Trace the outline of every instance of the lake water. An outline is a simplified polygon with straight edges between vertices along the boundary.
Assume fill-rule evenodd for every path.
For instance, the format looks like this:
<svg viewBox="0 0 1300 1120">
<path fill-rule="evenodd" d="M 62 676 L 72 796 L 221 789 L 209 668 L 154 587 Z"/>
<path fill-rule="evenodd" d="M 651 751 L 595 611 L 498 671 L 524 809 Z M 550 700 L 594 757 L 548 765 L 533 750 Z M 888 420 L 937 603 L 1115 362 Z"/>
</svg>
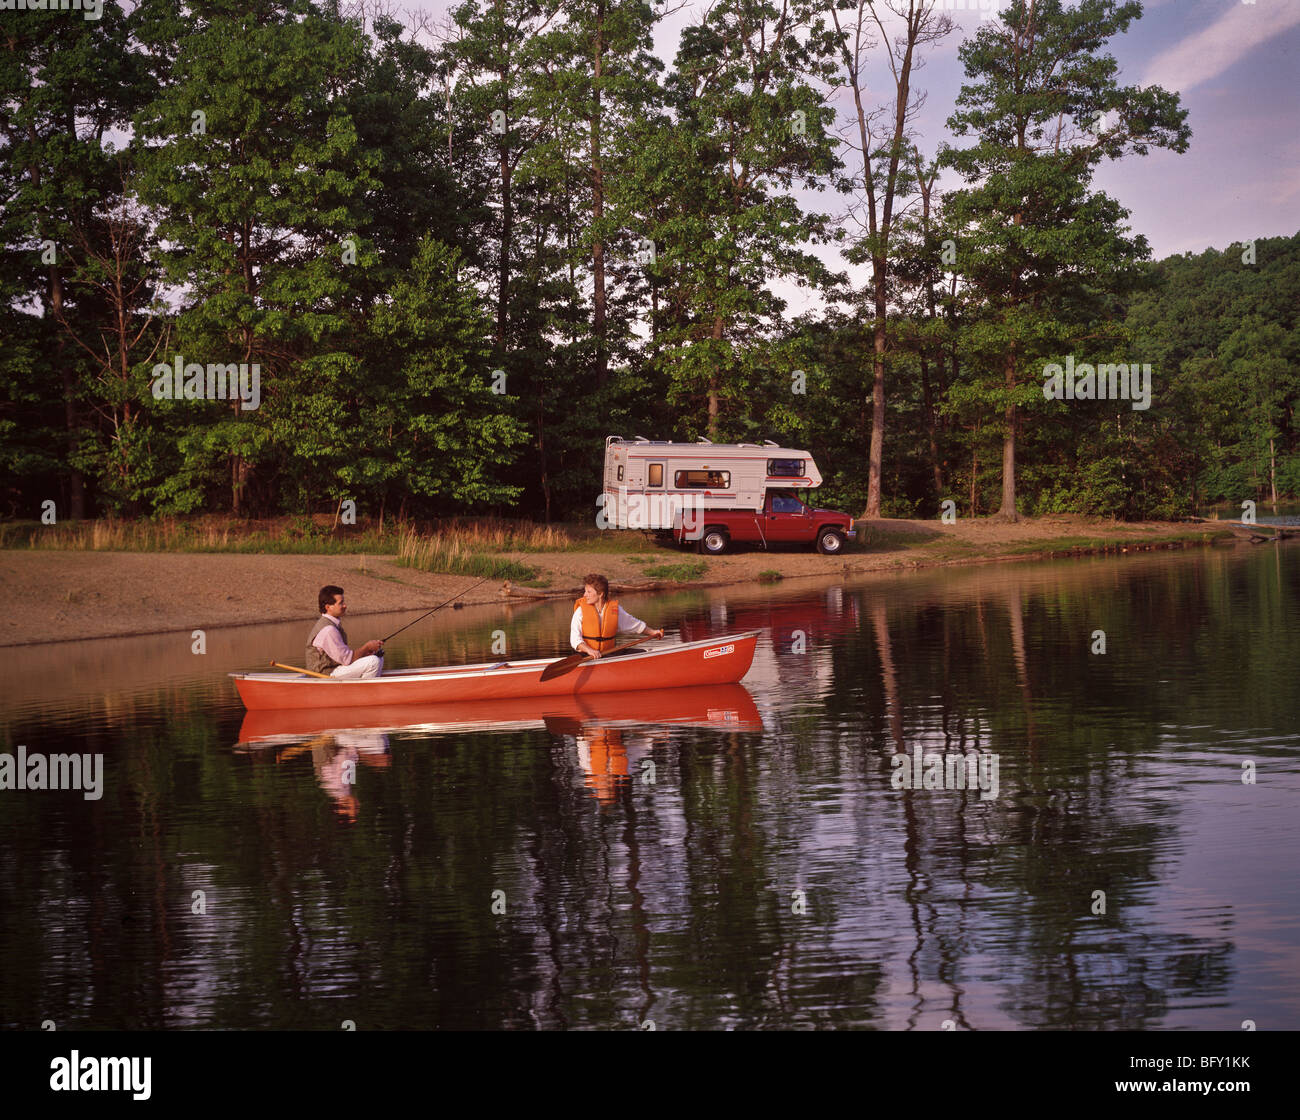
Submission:
<svg viewBox="0 0 1300 1120">
<path fill-rule="evenodd" d="M 1185 1029 L 1300 1028 L 1300 891 L 1296 840 L 1300 806 L 1300 546 L 1271 544 L 875 576 L 840 585 L 792 584 L 642 598 L 626 605 L 675 639 L 761 629 L 757 659 L 742 689 L 631 697 L 561 712 L 419 710 L 376 718 L 316 711 L 246 718 L 227 672 L 299 659 L 310 623 L 208 630 L 206 654 L 192 654 L 190 634 L 6 649 L 0 742 L 5 752 L 102 754 L 102 791 L 0 791 L 0 1026 L 26 1028 L 315 1028 L 576 1028 Z M 562 651 L 570 606 L 444 610 L 391 643 L 389 667 L 517 658 Z M 408 622 L 405 615 L 350 618 L 355 643 Z"/>
</svg>

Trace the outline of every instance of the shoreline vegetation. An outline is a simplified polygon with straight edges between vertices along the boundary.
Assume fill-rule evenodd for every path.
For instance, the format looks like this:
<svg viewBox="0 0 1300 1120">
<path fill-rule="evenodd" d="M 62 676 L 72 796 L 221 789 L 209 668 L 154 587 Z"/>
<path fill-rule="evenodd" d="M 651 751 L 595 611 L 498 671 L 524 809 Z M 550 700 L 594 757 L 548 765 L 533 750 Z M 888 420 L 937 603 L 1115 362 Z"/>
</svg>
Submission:
<svg viewBox="0 0 1300 1120">
<path fill-rule="evenodd" d="M 267 534 L 271 552 L 400 554 L 383 520 L 524 510 L 551 521 L 590 518 L 611 436 L 721 445 L 738 439 L 794 449 L 821 464 L 820 502 L 877 519 L 934 517 L 945 507 L 981 514 L 1175 520 L 1205 507 L 1300 497 L 1300 236 L 1272 209 L 1197 230 L 1194 240 L 1235 239 L 1159 259 L 1122 200 L 1102 190 L 1102 168 L 1188 150 L 1193 129 L 1178 90 L 1119 84 L 1140 4 L 1014 0 L 963 24 L 936 2 L 879 23 L 874 5 L 712 3 L 682 20 L 665 6 L 456 3 L 440 27 L 359 6 L 306 1 L 295 5 L 207 5 L 199 22 L 107 7 L 103 21 L 9 20 L 6 103 L 24 128 L 0 145 L 6 271 L 0 277 L 0 438 L 7 466 L 0 515 L 79 522 L 91 516 L 164 519 L 91 527 L 87 546 L 263 552 L 236 531 L 184 528 L 198 514 L 288 518 L 302 528 L 291 541 Z M 526 581 L 539 551 L 515 538 L 490 549 L 471 539 L 409 539 L 407 564 Z M 306 509 L 376 515 L 376 541 L 318 533 Z M 925 59 L 943 59 L 942 93 L 920 117 Z M 561 547 L 608 553 L 585 534 Z M 805 289 L 797 315 L 782 292 Z"/>
<path fill-rule="evenodd" d="M 522 605 L 577 594 L 584 572 L 601 569 L 624 594 L 644 595 L 671 589 L 785 582 L 880 572 L 1204 546 L 1234 540 L 1226 522 L 1125 522 L 1066 515 L 1007 522 L 991 519 L 940 521 L 878 520 L 857 522 L 858 541 L 833 559 L 804 549 L 787 551 L 744 550 L 704 559 L 640 531 L 598 531 L 594 526 L 487 519 L 345 526 L 325 515 L 251 521 L 218 517 L 148 521 L 88 521 L 46 526 L 33 522 L 0 522 L 0 581 L 9 609 L 0 630 L 0 647 L 297 620 L 319 585 L 334 581 L 346 586 L 357 615 L 421 609 L 455 594 L 468 578 L 496 577 L 464 598 L 464 605 Z"/>
</svg>

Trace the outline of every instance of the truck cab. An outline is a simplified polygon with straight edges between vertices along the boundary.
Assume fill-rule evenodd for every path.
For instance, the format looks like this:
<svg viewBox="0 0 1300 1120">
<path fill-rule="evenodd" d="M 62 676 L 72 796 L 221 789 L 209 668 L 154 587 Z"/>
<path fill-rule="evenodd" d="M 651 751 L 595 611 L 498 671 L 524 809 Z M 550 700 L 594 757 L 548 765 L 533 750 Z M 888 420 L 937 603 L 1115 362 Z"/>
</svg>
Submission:
<svg viewBox="0 0 1300 1120">
<path fill-rule="evenodd" d="M 806 505 L 793 491 L 773 488 L 766 491 L 762 509 L 755 511 L 733 510 L 708 510 L 697 513 L 692 524 L 682 517 L 674 527 L 674 538 L 681 544 L 694 542 L 698 552 L 711 555 L 723 554 L 733 542 L 756 543 L 765 548 L 775 545 L 809 545 L 826 555 L 838 554 L 856 536 L 851 517 L 847 514 Z"/>
<path fill-rule="evenodd" d="M 814 528 L 812 524 L 813 510 L 804 504 L 793 492 L 771 489 L 767 493 L 764 510 L 767 540 L 776 543 L 799 542 L 809 542 L 813 540 Z"/>
</svg>

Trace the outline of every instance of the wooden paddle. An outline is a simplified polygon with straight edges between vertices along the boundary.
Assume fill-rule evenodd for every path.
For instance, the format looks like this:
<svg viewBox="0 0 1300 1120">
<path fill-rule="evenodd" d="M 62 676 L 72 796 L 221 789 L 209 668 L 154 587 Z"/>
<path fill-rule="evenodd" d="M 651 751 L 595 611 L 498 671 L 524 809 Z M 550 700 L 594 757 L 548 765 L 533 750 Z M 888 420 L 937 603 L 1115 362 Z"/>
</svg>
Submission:
<svg viewBox="0 0 1300 1120">
<path fill-rule="evenodd" d="M 570 671 L 585 662 L 601 660 L 591 657 L 583 652 L 579 652 L 561 659 L 550 666 L 542 673 L 540 680 L 545 681 L 553 679 Z M 602 655 L 602 658 L 610 656 L 622 650 L 626 650 L 641 643 L 642 638 L 638 638 L 632 641 L 627 642 Z"/>
<path fill-rule="evenodd" d="M 328 680 L 336 679 L 326 674 L 300 668 L 289 665 L 271 661 L 270 666 L 290 670 L 297 673 Z"/>
</svg>

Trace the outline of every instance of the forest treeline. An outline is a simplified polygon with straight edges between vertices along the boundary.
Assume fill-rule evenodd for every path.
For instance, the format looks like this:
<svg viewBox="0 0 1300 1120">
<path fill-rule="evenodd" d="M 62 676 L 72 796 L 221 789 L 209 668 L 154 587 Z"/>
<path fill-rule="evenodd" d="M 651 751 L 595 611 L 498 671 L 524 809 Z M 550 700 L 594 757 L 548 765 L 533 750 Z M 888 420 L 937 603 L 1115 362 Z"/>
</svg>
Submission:
<svg viewBox="0 0 1300 1120">
<path fill-rule="evenodd" d="M 5 516 L 134 516 L 228 511 L 242 516 L 329 510 L 351 498 L 362 515 L 499 513 L 549 520 L 593 516 L 605 436 L 774 441 L 813 450 L 826 478 L 819 501 L 869 515 L 936 516 L 947 499 L 962 516 L 1070 511 L 1124 517 L 1175 517 L 1207 503 L 1299 495 L 1300 233 L 1155 262 L 1121 206 L 1091 184 L 1102 162 L 1187 149 L 1192 133 L 1175 93 L 1122 85 L 1106 44 L 1142 14 L 1137 2 L 1014 0 L 997 19 L 979 21 L 959 48 L 967 79 L 947 119 L 948 139 L 917 134 L 918 62 L 958 28 L 931 0 L 720 0 L 697 13 L 670 65 L 655 58 L 653 38 L 668 5 L 646 0 L 468 0 L 438 27 L 320 0 L 140 0 L 87 20 L 77 11 L 0 11 L 0 445 Z M 1083 372 L 1112 362 L 1149 373 L 1150 400 L 1095 399 L 1108 381 Z M 796 286 L 816 293 L 818 311 L 794 317 L 779 294 Z M 1048 400 L 1044 371 L 1056 364 L 1078 392 Z M 817 248 L 838 244 L 854 275 L 832 271 Z"/>
</svg>

